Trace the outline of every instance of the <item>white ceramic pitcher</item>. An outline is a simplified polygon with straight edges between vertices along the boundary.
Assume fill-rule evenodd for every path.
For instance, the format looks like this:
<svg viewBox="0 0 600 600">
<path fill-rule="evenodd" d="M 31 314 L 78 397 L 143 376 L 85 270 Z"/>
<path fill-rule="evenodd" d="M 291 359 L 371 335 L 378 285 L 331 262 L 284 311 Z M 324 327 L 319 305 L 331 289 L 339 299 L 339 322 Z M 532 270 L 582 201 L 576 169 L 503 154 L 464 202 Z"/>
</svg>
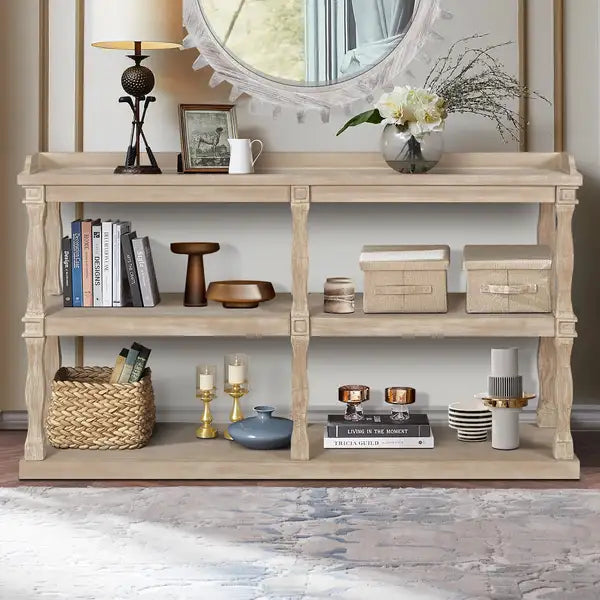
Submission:
<svg viewBox="0 0 600 600">
<path fill-rule="evenodd" d="M 263 151 L 263 143 L 261 140 L 239 139 L 228 139 L 231 152 L 229 168 L 229 174 L 249 174 L 254 172 L 254 166 Z M 254 158 L 252 148 L 253 144 L 258 144 L 260 148 L 257 155 Z"/>
</svg>

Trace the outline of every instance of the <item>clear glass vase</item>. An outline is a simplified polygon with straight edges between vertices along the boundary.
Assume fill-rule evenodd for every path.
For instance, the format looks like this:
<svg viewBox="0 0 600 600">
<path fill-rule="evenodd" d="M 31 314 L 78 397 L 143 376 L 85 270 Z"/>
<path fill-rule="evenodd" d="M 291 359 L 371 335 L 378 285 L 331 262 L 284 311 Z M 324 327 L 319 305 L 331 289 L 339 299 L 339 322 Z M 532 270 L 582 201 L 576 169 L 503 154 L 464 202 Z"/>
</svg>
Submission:
<svg viewBox="0 0 600 600">
<path fill-rule="evenodd" d="M 381 144 L 382 154 L 387 164 L 397 172 L 409 174 L 425 173 L 435 167 L 441 158 L 444 144 L 442 132 L 429 132 L 417 140 L 409 131 L 401 129 L 395 125 L 389 124 L 383 129 Z"/>
</svg>

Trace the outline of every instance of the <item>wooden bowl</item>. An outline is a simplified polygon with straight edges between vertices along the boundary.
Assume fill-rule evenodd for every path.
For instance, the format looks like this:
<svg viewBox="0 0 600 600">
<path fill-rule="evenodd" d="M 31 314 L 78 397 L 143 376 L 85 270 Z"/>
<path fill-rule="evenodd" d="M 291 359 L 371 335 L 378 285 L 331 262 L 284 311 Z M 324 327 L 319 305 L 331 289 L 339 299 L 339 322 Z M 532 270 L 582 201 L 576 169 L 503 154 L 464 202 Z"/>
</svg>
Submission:
<svg viewBox="0 0 600 600">
<path fill-rule="evenodd" d="M 273 286 L 270 282 L 245 280 L 233 280 L 229 281 L 218 281 L 210 283 L 207 293 L 207 299 L 222 303 L 224 308 L 254 308 L 258 307 L 259 303 L 271 300 L 276 296 Z"/>
</svg>

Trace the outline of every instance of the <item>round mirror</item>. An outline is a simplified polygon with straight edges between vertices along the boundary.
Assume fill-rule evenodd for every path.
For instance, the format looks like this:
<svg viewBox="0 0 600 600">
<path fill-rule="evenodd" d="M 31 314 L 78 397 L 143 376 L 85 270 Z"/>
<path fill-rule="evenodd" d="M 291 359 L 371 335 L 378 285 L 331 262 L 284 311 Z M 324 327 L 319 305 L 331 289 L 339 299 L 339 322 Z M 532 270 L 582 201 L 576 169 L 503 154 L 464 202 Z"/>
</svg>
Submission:
<svg viewBox="0 0 600 600">
<path fill-rule="evenodd" d="M 334 84 L 371 69 L 398 46 L 412 22 L 418 0 L 199 0 L 205 20 L 222 47 L 233 57 L 255 72 L 269 78 L 298 85 L 318 86 Z"/>
<path fill-rule="evenodd" d="M 217 85 L 226 79 L 233 87 L 232 101 L 243 92 L 275 104 L 294 104 L 298 109 L 319 108 L 325 114 L 330 107 L 348 104 L 358 99 L 370 96 L 376 88 L 390 85 L 421 49 L 434 21 L 441 13 L 438 0 L 185 0 L 185 24 L 189 34 L 185 44 L 199 49 L 201 55 L 194 68 L 209 65 L 216 71 L 210 85 Z"/>
</svg>

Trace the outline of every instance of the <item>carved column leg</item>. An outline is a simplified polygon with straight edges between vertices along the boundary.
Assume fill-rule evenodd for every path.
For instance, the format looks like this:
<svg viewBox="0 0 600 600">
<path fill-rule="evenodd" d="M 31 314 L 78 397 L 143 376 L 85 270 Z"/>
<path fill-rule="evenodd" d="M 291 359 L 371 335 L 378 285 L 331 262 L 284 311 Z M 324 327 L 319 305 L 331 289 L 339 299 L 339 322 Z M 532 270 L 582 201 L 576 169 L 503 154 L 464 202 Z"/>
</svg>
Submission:
<svg viewBox="0 0 600 600">
<path fill-rule="evenodd" d="M 62 290 L 60 278 L 62 256 L 61 255 L 61 247 L 62 227 L 60 209 L 60 203 L 49 203 L 47 206 L 45 231 L 47 264 L 45 280 L 45 291 L 47 295 L 62 295 Z"/>
<path fill-rule="evenodd" d="M 573 383 L 571 369 L 571 355 L 573 344 L 573 338 L 555 338 L 557 360 L 556 371 L 556 396 L 557 420 L 553 451 L 554 458 L 560 460 L 569 460 L 574 458 L 573 442 L 570 425 L 573 396 Z"/>
<path fill-rule="evenodd" d="M 45 337 L 26 338 L 28 362 L 28 367 L 25 390 L 25 400 L 28 412 L 28 431 L 25 446 L 25 460 L 38 461 L 45 459 L 45 447 L 44 424 L 45 400 L 47 389 L 47 383 L 44 368 L 44 353 Z"/>
<path fill-rule="evenodd" d="M 60 344 L 60 338 L 57 336 L 51 336 L 46 338 L 44 357 L 44 365 L 46 385 L 46 408 L 50 399 L 51 391 L 51 384 L 57 371 L 62 364 Z"/>
<path fill-rule="evenodd" d="M 307 369 L 307 361 L 309 342 L 309 336 L 292 335 L 292 349 L 293 353 L 292 362 L 292 416 L 294 424 L 291 446 L 291 460 L 309 460 L 309 445 L 307 415 L 309 395 Z"/>
<path fill-rule="evenodd" d="M 46 272 L 45 219 L 45 205 L 44 188 L 40 187 L 26 188 L 26 197 L 24 203 L 27 207 L 29 222 L 26 252 L 26 270 L 28 285 L 28 300 L 26 313 L 23 319 L 25 330 L 23 334 L 27 345 L 28 367 L 25 391 L 25 399 L 28 412 L 28 433 L 25 445 L 25 460 L 43 460 L 45 456 L 44 431 L 43 423 L 47 384 L 44 368 L 45 318 L 44 288 Z"/>
<path fill-rule="evenodd" d="M 306 187 L 292 187 L 292 224 L 293 230 L 292 253 L 292 294 L 293 298 L 291 316 L 292 372 L 292 416 L 294 423 L 291 447 L 291 459 L 296 460 L 309 460 L 309 445 L 307 415 L 309 398 L 307 359 L 310 336 L 310 321 L 308 299 L 308 278 L 309 262 L 308 239 L 308 216 L 310 205 L 310 189 Z"/>
<path fill-rule="evenodd" d="M 573 401 L 573 384 L 571 368 L 571 356 L 574 338 L 576 337 L 576 317 L 573 311 L 571 295 L 574 260 L 574 249 L 572 231 L 572 218 L 577 201 L 575 189 L 557 189 L 557 230 L 555 260 L 556 286 L 556 336 L 555 341 L 556 359 L 555 398 L 557 418 L 553 454 L 556 459 L 569 460 L 574 457 L 573 444 L 570 427 L 571 410 Z"/>
<path fill-rule="evenodd" d="M 538 354 L 539 399 L 537 409 L 537 423 L 538 427 L 547 428 L 555 428 L 557 416 L 556 411 L 555 384 L 556 364 L 556 355 L 555 342 L 554 338 L 540 338 L 540 342 Z"/>
<path fill-rule="evenodd" d="M 556 362 L 554 338 L 540 338 L 538 356 L 539 399 L 537 409 L 537 427 L 556 427 L 555 381 L 555 369 Z M 556 209 L 554 204 L 541 204 L 539 209 L 538 230 L 538 243 L 550 247 L 554 257 L 556 244 Z M 554 271 L 551 276 L 553 284 L 551 289 L 553 305 L 556 297 Z"/>
</svg>

